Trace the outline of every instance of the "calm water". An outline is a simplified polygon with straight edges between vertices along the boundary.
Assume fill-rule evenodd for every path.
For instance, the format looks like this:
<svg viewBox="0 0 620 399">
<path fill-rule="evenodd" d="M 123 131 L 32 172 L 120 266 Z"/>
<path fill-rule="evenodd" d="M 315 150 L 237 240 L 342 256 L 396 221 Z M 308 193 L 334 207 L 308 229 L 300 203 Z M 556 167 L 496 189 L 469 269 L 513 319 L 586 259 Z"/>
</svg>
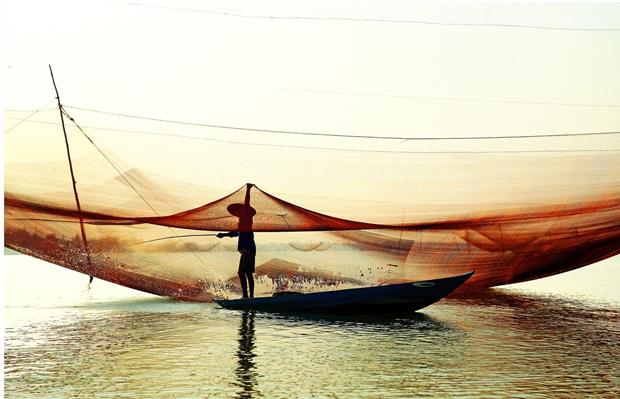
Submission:
<svg viewBox="0 0 620 399">
<path fill-rule="evenodd" d="M 302 397 L 332 398 L 451 397 L 620 397 L 620 295 L 616 289 L 620 280 L 620 260 L 615 259 L 545 281 L 493 290 L 476 295 L 445 300 L 410 316 L 375 318 L 324 318 L 245 313 L 219 309 L 216 305 L 179 303 L 128 290 L 96 280 L 91 290 L 85 290 L 87 277 L 22 256 L 5 256 L 5 394 L 7 398 L 279 398 Z"/>
</svg>

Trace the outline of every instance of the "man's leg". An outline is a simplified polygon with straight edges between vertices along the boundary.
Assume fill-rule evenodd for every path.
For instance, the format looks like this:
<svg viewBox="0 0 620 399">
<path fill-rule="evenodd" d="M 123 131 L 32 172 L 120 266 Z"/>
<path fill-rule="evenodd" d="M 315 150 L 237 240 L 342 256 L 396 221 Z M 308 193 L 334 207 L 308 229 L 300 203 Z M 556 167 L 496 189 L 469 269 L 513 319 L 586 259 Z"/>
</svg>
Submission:
<svg viewBox="0 0 620 399">
<path fill-rule="evenodd" d="M 249 287 L 249 294 L 250 298 L 254 298 L 254 282 L 253 273 L 249 272 L 246 272 L 245 275 L 246 275 Z"/>
<path fill-rule="evenodd" d="M 243 298 L 248 298 L 247 285 L 246 278 L 245 274 L 241 271 L 239 271 L 238 274 L 240 280 L 242 291 Z"/>
</svg>

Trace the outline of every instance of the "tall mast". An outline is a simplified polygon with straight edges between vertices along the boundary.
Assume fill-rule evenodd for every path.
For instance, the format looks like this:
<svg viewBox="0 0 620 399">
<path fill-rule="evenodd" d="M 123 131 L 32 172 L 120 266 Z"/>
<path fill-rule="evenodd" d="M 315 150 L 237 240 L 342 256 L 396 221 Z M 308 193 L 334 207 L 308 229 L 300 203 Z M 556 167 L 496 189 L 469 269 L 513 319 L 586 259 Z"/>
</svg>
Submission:
<svg viewBox="0 0 620 399">
<path fill-rule="evenodd" d="M 87 257 L 88 266 L 91 266 L 91 262 L 88 243 L 84 226 L 83 218 L 81 215 L 81 206 L 77 190 L 75 177 L 72 162 L 67 134 L 64 119 L 62 105 L 60 101 L 58 90 L 55 81 L 51 65 L 48 65 L 50 72 L 56 95 L 57 102 L 65 141 L 73 189 L 79 218 L 81 235 L 84 245 L 84 247 Z M 92 282 L 92 275 L 91 280 Z"/>
</svg>

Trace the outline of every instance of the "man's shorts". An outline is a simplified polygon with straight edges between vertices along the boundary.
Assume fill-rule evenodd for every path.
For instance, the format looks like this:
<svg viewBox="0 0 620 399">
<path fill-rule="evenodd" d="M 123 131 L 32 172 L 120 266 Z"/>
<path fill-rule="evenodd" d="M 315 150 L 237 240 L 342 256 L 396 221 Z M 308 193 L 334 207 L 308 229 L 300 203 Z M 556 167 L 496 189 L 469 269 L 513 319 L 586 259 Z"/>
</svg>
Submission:
<svg viewBox="0 0 620 399">
<path fill-rule="evenodd" d="M 239 265 L 238 273 L 255 273 L 255 259 L 256 251 L 250 248 L 245 248 L 241 250 L 241 255 Z"/>
</svg>

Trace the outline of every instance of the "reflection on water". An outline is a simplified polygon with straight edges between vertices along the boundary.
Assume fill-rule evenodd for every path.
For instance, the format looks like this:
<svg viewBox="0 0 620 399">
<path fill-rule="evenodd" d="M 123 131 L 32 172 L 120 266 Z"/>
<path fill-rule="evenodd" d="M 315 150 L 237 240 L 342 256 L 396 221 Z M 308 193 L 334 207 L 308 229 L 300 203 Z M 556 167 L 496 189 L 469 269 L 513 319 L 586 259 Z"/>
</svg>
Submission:
<svg viewBox="0 0 620 399">
<path fill-rule="evenodd" d="M 187 304 L 143 296 L 120 300 L 95 300 L 89 297 L 67 301 L 54 299 L 57 292 L 50 288 L 52 295 L 30 298 L 22 304 L 14 297 L 5 310 L 5 391 L 8 398 L 54 397 L 79 398 L 107 397 L 124 398 L 203 398 L 218 397 L 243 398 L 336 397 L 348 398 L 453 397 L 457 396 L 484 397 L 510 396 L 515 397 L 618 397 L 620 393 L 620 365 L 618 303 L 589 301 L 568 296 L 551 296 L 499 289 L 448 299 L 417 313 L 379 317 L 357 317 L 252 313 L 223 310 L 212 304 Z"/>
<path fill-rule="evenodd" d="M 241 313 L 241 324 L 239 330 L 239 345 L 237 353 L 238 363 L 236 370 L 238 384 L 241 388 L 237 398 L 246 399 L 252 398 L 258 392 L 256 389 L 256 374 L 254 360 L 255 355 L 254 351 L 255 347 L 254 336 L 255 331 L 254 326 L 254 313 L 246 311 Z"/>
</svg>

